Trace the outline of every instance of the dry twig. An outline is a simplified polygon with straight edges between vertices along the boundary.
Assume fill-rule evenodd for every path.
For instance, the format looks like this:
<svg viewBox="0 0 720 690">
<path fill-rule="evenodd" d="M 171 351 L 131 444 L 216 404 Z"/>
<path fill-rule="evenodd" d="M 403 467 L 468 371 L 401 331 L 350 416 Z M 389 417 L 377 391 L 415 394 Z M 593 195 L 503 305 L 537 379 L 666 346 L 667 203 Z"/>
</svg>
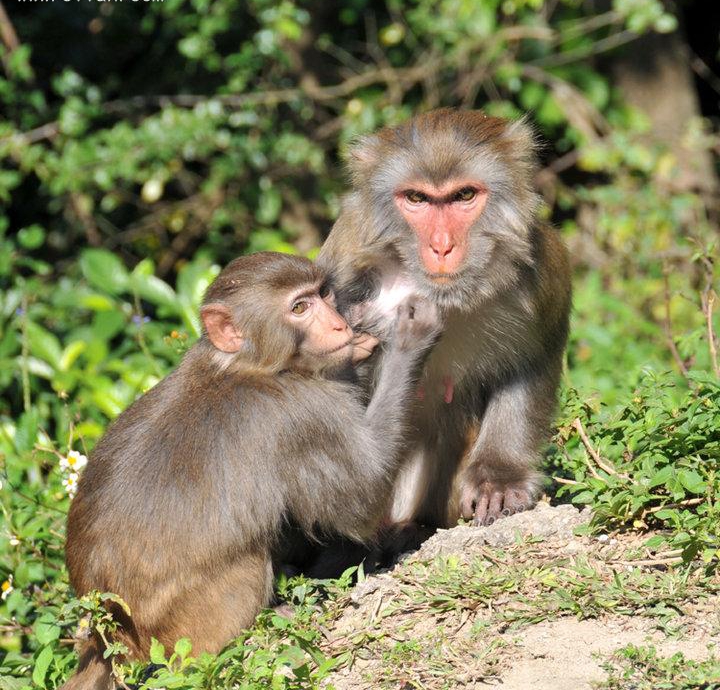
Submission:
<svg viewBox="0 0 720 690">
<path fill-rule="evenodd" d="M 9 73 L 9 58 L 12 54 L 20 45 L 19 39 L 12 23 L 3 6 L 2 2 L 0 2 L 0 39 L 7 50 L 5 55 L 3 53 L 2 60 L 5 71 Z"/>
<path fill-rule="evenodd" d="M 705 281 L 705 285 L 701 294 L 701 300 L 702 310 L 705 317 L 709 350 L 712 368 L 716 377 L 720 379 L 720 366 L 718 362 L 718 353 L 717 338 L 714 332 L 713 319 L 714 304 L 717 296 L 714 287 L 714 266 L 711 258 L 707 256 L 702 256 L 701 261 L 703 266 Z"/>
<path fill-rule="evenodd" d="M 688 377 L 688 369 L 677 349 L 672 332 L 672 327 L 670 305 L 670 293 L 667 266 L 663 266 L 663 273 L 664 295 L 664 309 L 663 328 L 666 340 L 673 359 L 676 363 L 683 377 L 690 383 L 692 383 Z"/>
<path fill-rule="evenodd" d="M 597 465 L 601 469 L 611 476 L 616 476 L 628 479 L 627 475 L 622 474 L 617 472 L 612 466 L 602 459 L 598 452 L 595 450 L 590 441 L 579 418 L 577 418 L 573 421 L 572 425 L 576 430 L 584 446 L 589 454 Z M 601 479 L 589 462 L 587 464 L 595 478 Z"/>
</svg>

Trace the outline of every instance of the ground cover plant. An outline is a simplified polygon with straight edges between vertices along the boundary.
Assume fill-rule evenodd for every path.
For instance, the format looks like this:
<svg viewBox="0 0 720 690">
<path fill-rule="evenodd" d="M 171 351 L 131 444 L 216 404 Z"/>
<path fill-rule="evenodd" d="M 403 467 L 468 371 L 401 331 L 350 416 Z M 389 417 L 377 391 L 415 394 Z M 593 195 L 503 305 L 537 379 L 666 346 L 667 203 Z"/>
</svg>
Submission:
<svg viewBox="0 0 720 690">
<path fill-rule="evenodd" d="M 718 292 L 717 121 L 689 118 L 677 138 L 656 139 L 652 114 L 631 106 L 611 63 L 647 35 L 673 40 L 679 12 L 694 26 L 690 1 L 671 13 L 656 0 L 616 1 L 599 10 L 573 2 L 343 0 L 324 8 L 298 1 L 165 0 L 162 4 L 3 6 L 0 88 L 0 417 L 0 690 L 59 686 L 74 668 L 73 637 L 91 628 L 112 633 L 100 594 L 80 600 L 70 591 L 63 563 L 64 518 L 86 458 L 112 418 L 172 369 L 198 334 L 197 310 L 202 294 L 224 263 L 238 253 L 269 249 L 314 255 L 337 212 L 344 183 L 338 162 L 350 138 L 436 105 L 483 107 L 493 114 L 515 117 L 527 111 L 544 144 L 538 180 L 544 216 L 556 225 L 569 246 L 574 269 L 573 323 L 556 429 L 545 460 L 549 500 L 592 508 L 592 517 L 569 542 L 580 551 L 560 553 L 530 538 L 462 560 L 450 557 L 408 564 L 394 574 L 391 594 L 354 619 L 349 573 L 337 582 L 278 581 L 279 594 L 295 611 L 292 619 L 270 611 L 220 655 L 195 658 L 187 642 L 153 652 L 154 674 L 146 679 L 145 664 L 116 665 L 119 678 L 153 687 L 308 688 L 353 681 L 372 687 L 453 687 L 499 677 L 518 645 L 513 636 L 559 621 L 643 621 L 673 640 L 699 609 L 716 640 L 720 514 L 720 390 Z M 719 687 L 717 653 L 696 659 L 641 639 L 603 651 L 604 687 Z"/>
</svg>

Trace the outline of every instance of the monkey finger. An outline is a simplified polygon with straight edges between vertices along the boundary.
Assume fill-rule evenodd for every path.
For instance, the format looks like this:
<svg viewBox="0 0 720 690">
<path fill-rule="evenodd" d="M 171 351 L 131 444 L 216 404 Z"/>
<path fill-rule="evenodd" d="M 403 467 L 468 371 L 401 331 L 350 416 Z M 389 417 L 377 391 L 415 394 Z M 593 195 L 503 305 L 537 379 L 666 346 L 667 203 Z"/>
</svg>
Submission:
<svg viewBox="0 0 720 690">
<path fill-rule="evenodd" d="M 353 343 L 352 362 L 357 363 L 366 359 L 373 353 L 374 349 L 379 343 L 379 339 L 367 333 L 361 333 L 354 338 Z"/>
<path fill-rule="evenodd" d="M 531 497 L 527 491 L 516 489 L 510 489 L 505 492 L 503 510 L 503 515 L 508 516 L 525 510 L 531 506 L 533 502 Z"/>
<path fill-rule="evenodd" d="M 503 492 L 499 491 L 492 491 L 489 497 L 487 509 L 483 524 L 488 525 L 492 524 L 501 517 L 501 513 L 503 506 Z"/>
<path fill-rule="evenodd" d="M 476 495 L 475 491 L 467 488 L 464 488 L 462 492 L 460 500 L 460 512 L 462 519 L 469 520 L 474 517 L 476 500 Z M 423 399 L 424 397 L 424 389 L 423 392 Z"/>
<path fill-rule="evenodd" d="M 488 514 L 490 499 L 490 493 L 482 490 L 476 500 L 474 520 L 473 523 L 478 526 L 484 525 Z"/>
</svg>

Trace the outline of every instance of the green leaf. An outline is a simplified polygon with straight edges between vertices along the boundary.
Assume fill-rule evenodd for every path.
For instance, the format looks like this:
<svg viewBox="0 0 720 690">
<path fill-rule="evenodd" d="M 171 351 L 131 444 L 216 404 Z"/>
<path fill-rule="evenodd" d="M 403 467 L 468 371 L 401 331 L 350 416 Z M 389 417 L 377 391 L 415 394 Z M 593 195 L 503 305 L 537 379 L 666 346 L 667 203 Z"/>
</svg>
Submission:
<svg viewBox="0 0 720 690">
<path fill-rule="evenodd" d="M 674 471 L 674 467 L 668 464 L 659 471 L 653 475 L 648 484 L 648 488 L 653 488 L 661 485 L 665 485 L 670 479 L 673 475 Z"/>
<path fill-rule="evenodd" d="M 55 617 L 51 614 L 46 613 L 40 616 L 33 625 L 33 631 L 39 643 L 43 645 L 47 645 L 60 638 L 61 628 L 55 623 Z"/>
<path fill-rule="evenodd" d="M 694 470 L 686 469 L 681 469 L 678 473 L 678 477 L 680 482 L 685 489 L 691 493 L 700 494 L 705 492 L 707 487 L 700 474 Z"/>
<path fill-rule="evenodd" d="M 87 249 L 81 253 L 80 264 L 81 269 L 88 282 L 95 287 L 111 294 L 119 294 L 127 289 L 129 277 L 128 271 L 120 259 L 109 251 L 101 249 Z"/>
<path fill-rule="evenodd" d="M 92 327 L 94 335 L 105 340 L 109 340 L 124 330 L 126 323 L 126 318 L 122 312 L 117 310 L 110 311 L 101 311 L 95 314 Z"/>
<path fill-rule="evenodd" d="M 134 268 L 132 272 L 132 276 L 140 275 L 149 276 L 154 275 L 155 265 L 151 258 L 145 258 L 138 263 Z"/>
<path fill-rule="evenodd" d="M 82 306 L 92 310 L 101 312 L 111 310 L 115 308 L 115 302 L 110 298 L 108 296 L 97 293 L 92 293 L 83 296 L 79 302 Z"/>
<path fill-rule="evenodd" d="M 53 651 L 51 647 L 46 646 L 39 653 L 35 660 L 35 664 L 32 675 L 32 681 L 43 688 L 46 675 L 53 658 Z"/>
<path fill-rule="evenodd" d="M 192 646 L 191 642 L 189 638 L 181 638 L 175 643 L 174 650 L 180 657 L 183 660 L 189 656 L 192 650 Z"/>
<path fill-rule="evenodd" d="M 45 231 L 39 224 L 33 224 L 33 225 L 23 228 L 18 231 L 18 241 L 22 247 L 32 250 L 41 247 L 45 239 Z"/>
<path fill-rule="evenodd" d="M 153 275 L 147 275 L 133 272 L 131 279 L 131 289 L 142 298 L 153 304 L 167 306 L 177 309 L 178 305 L 177 297 L 174 291 L 167 283 Z"/>
<path fill-rule="evenodd" d="M 16 450 L 20 453 L 24 453 L 32 450 L 37 440 L 39 425 L 40 414 L 38 408 L 33 408 L 21 415 L 16 428 L 14 443 Z"/>
<path fill-rule="evenodd" d="M 100 594 L 100 599 L 104 601 L 110 601 L 116 604 L 121 607 L 126 614 L 130 617 L 133 615 L 130 608 L 123 598 L 118 595 L 111 592 L 105 592 Z"/>
<path fill-rule="evenodd" d="M 177 284 L 177 292 L 180 297 L 185 299 L 190 306 L 196 309 L 200 304 L 205 293 L 208 287 L 218 274 L 220 269 L 215 265 L 206 265 L 208 263 L 199 259 L 183 266 L 178 275 Z"/>
<path fill-rule="evenodd" d="M 78 340 L 68 344 L 63 351 L 60 360 L 60 365 L 59 367 L 61 371 L 68 371 L 72 366 L 80 355 L 87 347 L 87 342 Z"/>
<path fill-rule="evenodd" d="M 27 679 L 14 677 L 12 676 L 2 675 L 0 678 L 0 690 L 21 690 L 21 688 L 29 687 Z"/>
<path fill-rule="evenodd" d="M 665 536 L 661 535 L 655 535 L 649 539 L 645 543 L 645 547 L 655 550 L 660 548 L 666 544 L 667 540 Z"/>
<path fill-rule="evenodd" d="M 151 662 L 162 666 L 166 665 L 165 651 L 165 647 L 159 641 L 152 637 L 151 643 L 150 654 L 149 654 Z"/>
<path fill-rule="evenodd" d="M 197 338 L 201 333 L 200 321 L 196 309 L 190 306 L 182 298 L 180 306 L 180 313 L 183 323 L 191 335 Z"/>
<path fill-rule="evenodd" d="M 52 333 L 33 321 L 26 322 L 26 329 L 30 353 L 45 361 L 56 369 L 60 369 L 60 365 L 62 356 L 62 349 L 59 339 Z"/>
<path fill-rule="evenodd" d="M 590 503 L 593 501 L 595 494 L 591 491 L 585 490 L 587 491 L 582 491 L 572 497 L 573 503 L 578 503 L 585 504 Z"/>
</svg>

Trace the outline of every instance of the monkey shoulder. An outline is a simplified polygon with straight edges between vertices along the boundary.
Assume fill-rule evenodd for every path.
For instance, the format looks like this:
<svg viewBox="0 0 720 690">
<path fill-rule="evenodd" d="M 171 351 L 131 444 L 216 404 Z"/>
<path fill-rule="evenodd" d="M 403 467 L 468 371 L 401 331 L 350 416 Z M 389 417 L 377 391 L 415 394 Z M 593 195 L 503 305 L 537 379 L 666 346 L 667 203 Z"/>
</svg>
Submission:
<svg viewBox="0 0 720 690">
<path fill-rule="evenodd" d="M 378 241 L 376 226 L 371 211 L 362 201 L 360 196 L 356 191 L 343 196 L 341 211 L 317 258 L 318 265 L 330 274 L 336 287 L 345 288 L 351 284 L 369 263 L 368 256 L 375 254 L 374 248 Z"/>
<path fill-rule="evenodd" d="M 551 332 L 566 331 L 571 304 L 571 272 L 568 252 L 558 230 L 545 223 L 539 223 L 535 229 L 535 237 L 537 269 L 537 288 L 535 292 L 535 314 L 542 320 L 543 330 L 547 336 Z"/>
</svg>

